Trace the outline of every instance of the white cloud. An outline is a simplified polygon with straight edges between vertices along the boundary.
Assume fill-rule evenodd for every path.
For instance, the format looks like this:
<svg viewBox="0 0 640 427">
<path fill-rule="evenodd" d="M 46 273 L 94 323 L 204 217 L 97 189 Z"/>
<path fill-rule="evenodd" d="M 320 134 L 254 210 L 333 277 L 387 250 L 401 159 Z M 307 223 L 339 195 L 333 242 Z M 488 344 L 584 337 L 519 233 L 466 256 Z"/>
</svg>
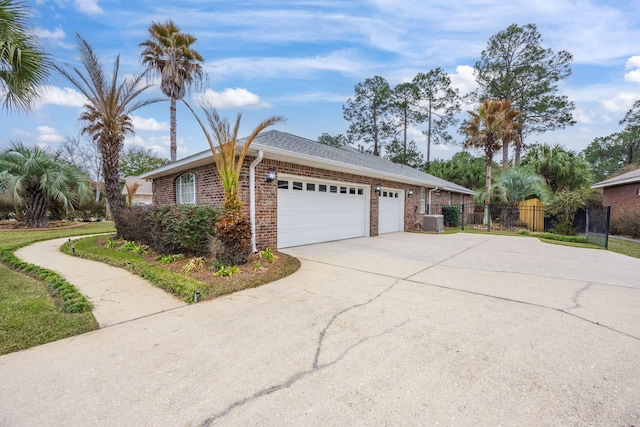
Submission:
<svg viewBox="0 0 640 427">
<path fill-rule="evenodd" d="M 633 69 L 624 75 L 626 81 L 636 82 L 640 82 L 640 56 L 631 56 L 628 60 L 625 66 L 626 69 Z"/>
<path fill-rule="evenodd" d="M 103 10 L 99 5 L 99 0 L 75 0 L 75 3 L 81 13 L 82 12 L 91 15 L 102 14 Z"/>
<path fill-rule="evenodd" d="M 617 96 L 601 101 L 607 110 L 618 113 L 622 113 L 628 111 L 636 100 L 640 98 L 640 93 L 636 92 L 620 92 Z"/>
<path fill-rule="evenodd" d="M 583 109 L 577 108 L 573 111 L 573 117 L 576 121 L 580 123 L 591 124 L 593 123 L 593 118 L 594 116 L 592 112 L 588 111 L 584 111 Z"/>
<path fill-rule="evenodd" d="M 48 126 L 38 126 L 36 129 L 37 135 L 35 139 L 38 143 L 45 144 L 60 143 L 64 141 L 64 137 L 60 135 L 56 129 Z"/>
<path fill-rule="evenodd" d="M 135 131 L 164 131 L 170 129 L 169 123 L 165 122 L 160 122 L 153 118 L 145 118 L 138 116 L 132 115 L 131 117 Z"/>
<path fill-rule="evenodd" d="M 373 63 L 357 58 L 357 53 L 350 51 L 337 51 L 326 55 L 319 55 L 312 57 L 261 57 L 255 58 L 249 57 L 231 58 L 212 62 L 205 66 L 207 72 L 214 76 L 220 76 L 274 78 L 283 78 L 287 77 L 302 78 L 319 71 L 330 71 L 355 76 L 368 75 L 377 67 Z"/>
<path fill-rule="evenodd" d="M 34 33 L 38 38 L 43 39 L 47 39 L 60 40 L 65 39 L 66 35 L 64 31 L 59 27 L 52 31 L 42 28 L 38 27 L 34 29 Z"/>
<path fill-rule="evenodd" d="M 82 107 L 87 99 L 79 92 L 70 88 L 61 88 L 54 86 L 42 86 L 42 96 L 39 100 L 36 108 L 41 108 L 46 105 L 49 104 L 57 105 L 67 107 Z"/>
<path fill-rule="evenodd" d="M 467 94 L 478 88 L 478 84 L 476 83 L 474 73 L 474 69 L 472 66 L 464 65 L 460 65 L 456 67 L 456 72 L 449 75 L 453 87 L 458 89 L 461 95 Z"/>
<path fill-rule="evenodd" d="M 259 96 L 243 88 L 228 88 L 220 92 L 215 91 L 211 89 L 207 89 L 204 93 L 194 95 L 194 99 L 202 105 L 205 106 L 210 106 L 214 108 L 224 109 L 239 108 L 249 106 L 267 107 L 268 105 L 260 102 Z"/>
</svg>

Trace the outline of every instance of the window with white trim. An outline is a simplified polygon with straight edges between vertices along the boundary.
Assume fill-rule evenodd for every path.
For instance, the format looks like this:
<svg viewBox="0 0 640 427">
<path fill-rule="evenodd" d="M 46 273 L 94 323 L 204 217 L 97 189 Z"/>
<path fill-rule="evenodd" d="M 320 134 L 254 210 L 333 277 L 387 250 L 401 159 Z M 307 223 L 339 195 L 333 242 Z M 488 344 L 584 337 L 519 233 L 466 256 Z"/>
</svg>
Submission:
<svg viewBox="0 0 640 427">
<path fill-rule="evenodd" d="M 176 204 L 196 204 L 195 183 L 195 175 L 192 173 L 186 173 L 178 178 L 176 181 Z"/>
<path fill-rule="evenodd" d="M 420 213 L 424 213 L 426 209 L 426 190 L 423 186 L 421 189 L 420 196 Z"/>
</svg>

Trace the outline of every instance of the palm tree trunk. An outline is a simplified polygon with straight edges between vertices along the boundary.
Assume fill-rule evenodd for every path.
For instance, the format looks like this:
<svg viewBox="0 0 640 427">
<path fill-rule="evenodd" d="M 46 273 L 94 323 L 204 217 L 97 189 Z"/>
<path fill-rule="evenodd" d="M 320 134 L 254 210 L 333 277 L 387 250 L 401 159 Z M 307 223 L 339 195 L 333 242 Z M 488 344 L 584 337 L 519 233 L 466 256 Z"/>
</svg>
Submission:
<svg viewBox="0 0 640 427">
<path fill-rule="evenodd" d="M 123 143 L 120 141 L 112 141 L 108 142 L 102 142 L 102 168 L 105 187 L 104 190 L 110 209 L 113 220 L 117 231 L 120 233 L 121 215 L 125 208 L 124 198 L 121 193 L 119 178 L 119 168 L 120 154 Z"/>
<path fill-rule="evenodd" d="M 30 228 L 42 228 L 48 226 L 48 220 L 47 216 L 48 206 L 48 200 L 42 192 L 32 188 L 24 197 L 25 221 Z"/>
<path fill-rule="evenodd" d="M 485 203 L 483 223 L 485 224 L 489 224 L 489 214 L 491 199 L 491 187 L 492 165 L 492 161 L 493 153 L 488 147 L 485 153 Z"/>
<path fill-rule="evenodd" d="M 509 163 L 509 144 L 506 142 L 504 142 L 503 145 L 503 154 L 502 167 L 504 168 L 508 167 Z"/>
<path fill-rule="evenodd" d="M 172 163 L 176 161 L 177 157 L 177 135 L 176 103 L 176 98 L 171 97 L 170 102 L 170 158 Z"/>
</svg>

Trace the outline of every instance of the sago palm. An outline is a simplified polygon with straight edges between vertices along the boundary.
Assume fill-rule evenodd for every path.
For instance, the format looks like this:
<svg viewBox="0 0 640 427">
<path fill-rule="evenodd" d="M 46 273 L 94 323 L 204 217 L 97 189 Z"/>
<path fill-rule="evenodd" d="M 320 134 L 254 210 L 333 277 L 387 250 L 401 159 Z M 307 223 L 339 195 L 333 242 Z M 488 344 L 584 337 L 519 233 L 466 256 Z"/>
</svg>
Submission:
<svg viewBox="0 0 640 427">
<path fill-rule="evenodd" d="M 0 96 L 3 108 L 8 109 L 28 110 L 32 102 L 39 97 L 39 91 L 46 80 L 52 65 L 49 58 L 40 46 L 37 39 L 30 30 L 27 22 L 30 14 L 22 2 L 10 0 L 0 0 Z"/>
<path fill-rule="evenodd" d="M 62 161 L 48 150 L 35 147 L 27 147 L 19 142 L 12 142 L 10 147 L 0 154 L 0 187 L 4 187 L 16 206 L 24 208 L 25 221 L 29 227 L 46 227 L 48 223 L 47 214 L 52 202 L 57 201 L 66 212 L 73 211 L 78 204 L 92 199 L 89 177 L 78 168 Z"/>
<path fill-rule="evenodd" d="M 143 84 L 145 73 L 129 77 L 119 83 L 119 56 L 115 59 L 111 79 L 107 78 L 98 57 L 87 42 L 78 35 L 77 37 L 84 71 L 74 67 L 70 72 L 56 65 L 56 69 L 87 98 L 80 120 L 84 124 L 81 130 L 83 134 L 89 135 L 97 144 L 102 160 L 102 168 L 105 185 L 105 193 L 118 231 L 120 224 L 120 214 L 125 207 L 120 188 L 119 169 L 120 157 L 126 135 L 134 132 L 131 113 L 144 106 L 160 101 L 160 99 L 138 100 L 139 95 L 149 88 L 150 84 Z"/>
<path fill-rule="evenodd" d="M 266 128 L 286 120 L 280 116 L 273 116 L 259 123 L 249 136 L 239 142 L 238 135 L 242 114 L 238 114 L 233 128 L 227 118 L 221 118 L 215 109 L 203 108 L 211 133 L 206 127 L 195 112 L 187 104 L 198 122 L 209 144 L 220 180 L 225 193 L 224 211 L 216 223 L 215 228 L 215 236 L 221 244 L 221 253 L 217 254 L 220 259 L 231 264 L 241 264 L 247 261 L 250 251 L 251 228 L 248 218 L 242 212 L 243 203 L 239 194 L 239 181 L 241 169 L 250 146 L 254 139 Z M 236 153 L 238 142 L 242 144 L 239 153 Z"/>
<path fill-rule="evenodd" d="M 149 29 L 150 39 L 140 44 L 144 49 L 141 55 L 142 64 L 146 66 L 152 75 L 159 75 L 161 79 L 161 90 L 170 100 L 170 155 L 171 162 L 175 162 L 177 157 L 177 145 L 176 130 L 177 126 L 176 111 L 176 101 L 183 99 L 189 86 L 195 82 L 201 82 L 204 78 L 204 73 L 201 65 L 204 61 L 200 54 L 190 46 L 198 39 L 188 33 L 182 33 L 172 20 L 168 20 L 164 23 L 153 22 Z"/>
</svg>

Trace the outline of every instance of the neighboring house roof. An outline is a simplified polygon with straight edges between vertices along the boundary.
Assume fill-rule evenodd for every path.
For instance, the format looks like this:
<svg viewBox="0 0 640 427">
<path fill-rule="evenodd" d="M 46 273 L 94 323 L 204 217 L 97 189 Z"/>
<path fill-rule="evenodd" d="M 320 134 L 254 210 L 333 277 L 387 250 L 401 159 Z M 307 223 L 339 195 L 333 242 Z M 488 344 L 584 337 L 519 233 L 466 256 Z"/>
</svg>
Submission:
<svg viewBox="0 0 640 427">
<path fill-rule="evenodd" d="M 418 185 L 471 195 L 474 191 L 410 167 L 405 165 L 398 164 L 371 154 L 362 153 L 357 150 L 333 147 L 311 140 L 275 130 L 271 130 L 262 133 L 255 138 L 249 151 L 254 155 L 259 151 L 263 151 L 266 158 L 330 170 L 357 174 L 366 176 Z M 211 153 L 207 150 L 154 170 L 141 175 L 142 178 L 152 179 L 214 162 Z M 242 140 L 237 144 L 241 146 Z"/>
<path fill-rule="evenodd" d="M 618 176 L 604 180 L 593 185 L 591 188 L 604 188 L 616 186 L 620 185 L 636 183 L 640 182 L 640 168 L 635 170 L 634 170 Z"/>
<path fill-rule="evenodd" d="M 152 196 L 152 182 L 145 179 L 142 179 L 138 176 L 129 176 L 125 178 L 125 187 L 124 185 L 121 193 L 127 195 L 127 185 L 129 188 L 136 183 L 139 185 L 135 192 L 136 195 L 147 195 Z"/>
</svg>

